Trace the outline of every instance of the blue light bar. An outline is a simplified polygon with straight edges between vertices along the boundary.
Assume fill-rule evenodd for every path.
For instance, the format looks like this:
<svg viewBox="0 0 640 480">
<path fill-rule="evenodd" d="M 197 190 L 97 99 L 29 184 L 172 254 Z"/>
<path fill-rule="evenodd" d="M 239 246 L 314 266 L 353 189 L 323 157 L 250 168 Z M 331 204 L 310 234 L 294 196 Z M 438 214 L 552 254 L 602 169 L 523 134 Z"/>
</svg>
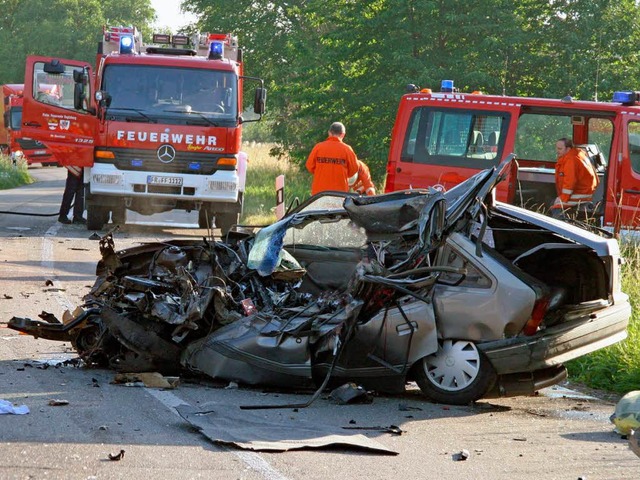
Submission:
<svg viewBox="0 0 640 480">
<path fill-rule="evenodd" d="M 131 162 L 131 166 L 136 167 L 142 167 L 143 165 L 143 160 L 141 159 L 132 159 Z"/>
<path fill-rule="evenodd" d="M 199 170 L 201 169 L 201 165 L 202 164 L 198 163 L 193 162 L 195 163 L 190 163 L 188 166 L 189 170 Z"/>
<path fill-rule="evenodd" d="M 634 104 L 637 99 L 637 93 L 633 91 L 615 91 L 613 97 L 613 102 L 620 103 L 628 105 Z"/>
<path fill-rule="evenodd" d="M 224 47 L 223 42 L 213 41 L 210 44 L 209 60 L 210 59 L 220 59 L 223 57 Z"/>
<path fill-rule="evenodd" d="M 453 92 L 454 90 L 454 81 L 452 80 L 442 80 L 441 85 L 441 92 Z"/>
<path fill-rule="evenodd" d="M 134 45 L 134 40 L 132 35 L 121 35 L 120 40 L 120 53 L 123 54 L 129 54 L 133 53 Z"/>
</svg>

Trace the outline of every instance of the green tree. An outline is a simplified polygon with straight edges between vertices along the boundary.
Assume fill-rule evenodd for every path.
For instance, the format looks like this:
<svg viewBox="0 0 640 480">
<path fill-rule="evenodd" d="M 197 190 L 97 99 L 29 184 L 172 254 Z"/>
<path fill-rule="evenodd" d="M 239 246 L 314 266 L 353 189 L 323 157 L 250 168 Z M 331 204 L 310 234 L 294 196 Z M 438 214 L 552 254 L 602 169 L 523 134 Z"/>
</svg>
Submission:
<svg viewBox="0 0 640 480">
<path fill-rule="evenodd" d="M 199 26 L 202 30 L 235 32 L 245 52 L 247 74 L 264 77 L 269 89 L 269 111 L 274 139 L 278 142 L 280 151 L 285 151 L 302 161 L 313 144 L 323 138 L 330 122 L 340 119 L 347 127 L 347 140 L 370 165 L 378 180 L 382 177 L 397 103 L 409 83 L 438 90 L 441 79 L 452 79 L 462 91 L 482 90 L 486 93 L 530 96 L 561 97 L 569 94 L 582 99 L 609 98 L 614 89 L 633 88 L 628 79 L 638 78 L 637 46 L 640 40 L 639 7 L 634 0 L 580 2 L 573 0 L 556 0 L 552 2 L 492 0 L 481 2 L 469 0 L 345 0 L 325 1 L 239 0 L 232 7 L 208 0 L 182 0 L 183 7 L 199 16 Z"/>
<path fill-rule="evenodd" d="M 149 25 L 153 18 L 154 13 L 149 0 L 138 0 L 135 5 L 124 4 L 115 0 L 50 0 L 45 3 L 39 0 L 0 0 L 0 58 L 4 59 L 0 64 L 0 83 L 19 83 L 23 81 L 25 62 L 28 55 L 56 56 L 87 61 L 93 63 L 96 53 L 96 49 L 103 25 L 107 24 L 107 19 L 116 24 L 133 24 L 150 31 Z"/>
</svg>

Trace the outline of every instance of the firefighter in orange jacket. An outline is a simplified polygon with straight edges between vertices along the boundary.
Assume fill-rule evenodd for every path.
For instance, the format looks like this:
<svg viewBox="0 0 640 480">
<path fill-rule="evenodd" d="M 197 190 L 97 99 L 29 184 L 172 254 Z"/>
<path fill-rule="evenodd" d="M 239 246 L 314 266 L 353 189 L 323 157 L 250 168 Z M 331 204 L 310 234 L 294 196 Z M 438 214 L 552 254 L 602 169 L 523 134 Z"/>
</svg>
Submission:
<svg viewBox="0 0 640 480">
<path fill-rule="evenodd" d="M 595 190 L 599 182 L 596 172 L 585 152 L 574 147 L 572 140 L 567 138 L 561 138 L 556 143 L 557 162 L 555 169 L 555 178 L 557 197 L 551 207 L 551 214 L 555 217 L 562 217 L 567 210 L 575 210 L 581 205 L 590 204 Z"/>
<path fill-rule="evenodd" d="M 329 136 L 326 140 L 315 145 L 306 162 L 306 168 L 313 175 L 312 190 L 312 195 L 328 190 L 349 192 L 349 182 L 358 172 L 357 158 L 351 147 L 342 141 L 347 131 L 341 122 L 334 122 L 328 132 Z"/>
<path fill-rule="evenodd" d="M 372 181 L 369 169 L 367 165 L 363 162 L 361 160 L 357 160 L 358 165 L 358 169 L 357 176 L 354 181 L 350 185 L 351 187 L 356 193 L 368 195 L 375 195 L 376 193 L 375 187 Z"/>
</svg>

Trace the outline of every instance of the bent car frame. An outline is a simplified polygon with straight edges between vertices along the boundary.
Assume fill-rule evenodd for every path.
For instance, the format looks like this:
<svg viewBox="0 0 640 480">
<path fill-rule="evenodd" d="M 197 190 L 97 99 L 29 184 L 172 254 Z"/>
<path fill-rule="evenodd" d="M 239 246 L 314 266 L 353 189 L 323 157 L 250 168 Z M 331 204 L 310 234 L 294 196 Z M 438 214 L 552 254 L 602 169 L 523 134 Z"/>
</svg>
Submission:
<svg viewBox="0 0 640 480">
<path fill-rule="evenodd" d="M 381 392 L 401 392 L 409 381 L 415 381 L 425 395 L 437 402 L 462 405 L 484 397 L 526 395 L 563 380 L 567 373 L 563 363 L 624 339 L 632 307 L 620 287 L 621 256 L 616 239 L 495 200 L 493 190 L 508 169 L 511 158 L 498 168 L 486 169 L 445 193 L 430 189 L 410 190 L 369 197 L 329 191 L 316 195 L 277 222 L 252 234 L 230 233 L 224 241 L 175 240 L 144 245 L 116 252 L 110 234 L 102 238 L 96 283 L 85 299 L 84 312 L 64 323 L 43 314 L 43 321 L 14 317 L 8 326 L 36 337 L 70 341 L 86 363 L 126 371 L 190 372 L 244 384 L 284 387 L 316 386 L 320 389 L 350 381 Z"/>
</svg>

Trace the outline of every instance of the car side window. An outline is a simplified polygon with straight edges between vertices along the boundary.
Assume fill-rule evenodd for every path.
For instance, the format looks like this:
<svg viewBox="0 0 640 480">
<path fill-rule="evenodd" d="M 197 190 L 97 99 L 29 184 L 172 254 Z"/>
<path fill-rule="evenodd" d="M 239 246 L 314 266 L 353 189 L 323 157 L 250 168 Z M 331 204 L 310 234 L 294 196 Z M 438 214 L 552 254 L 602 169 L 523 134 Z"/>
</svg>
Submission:
<svg viewBox="0 0 640 480">
<path fill-rule="evenodd" d="M 490 288 L 492 284 L 491 279 L 466 258 L 450 245 L 445 245 L 439 255 L 440 261 L 437 263 L 446 266 L 466 269 L 466 275 L 457 286 L 472 288 Z M 439 282 L 450 284 L 456 284 L 462 277 L 458 274 L 442 272 L 439 277 Z"/>
<path fill-rule="evenodd" d="M 634 172 L 640 173 L 640 122 L 630 122 L 628 125 L 628 150 L 630 158 L 631 165 Z"/>
</svg>

